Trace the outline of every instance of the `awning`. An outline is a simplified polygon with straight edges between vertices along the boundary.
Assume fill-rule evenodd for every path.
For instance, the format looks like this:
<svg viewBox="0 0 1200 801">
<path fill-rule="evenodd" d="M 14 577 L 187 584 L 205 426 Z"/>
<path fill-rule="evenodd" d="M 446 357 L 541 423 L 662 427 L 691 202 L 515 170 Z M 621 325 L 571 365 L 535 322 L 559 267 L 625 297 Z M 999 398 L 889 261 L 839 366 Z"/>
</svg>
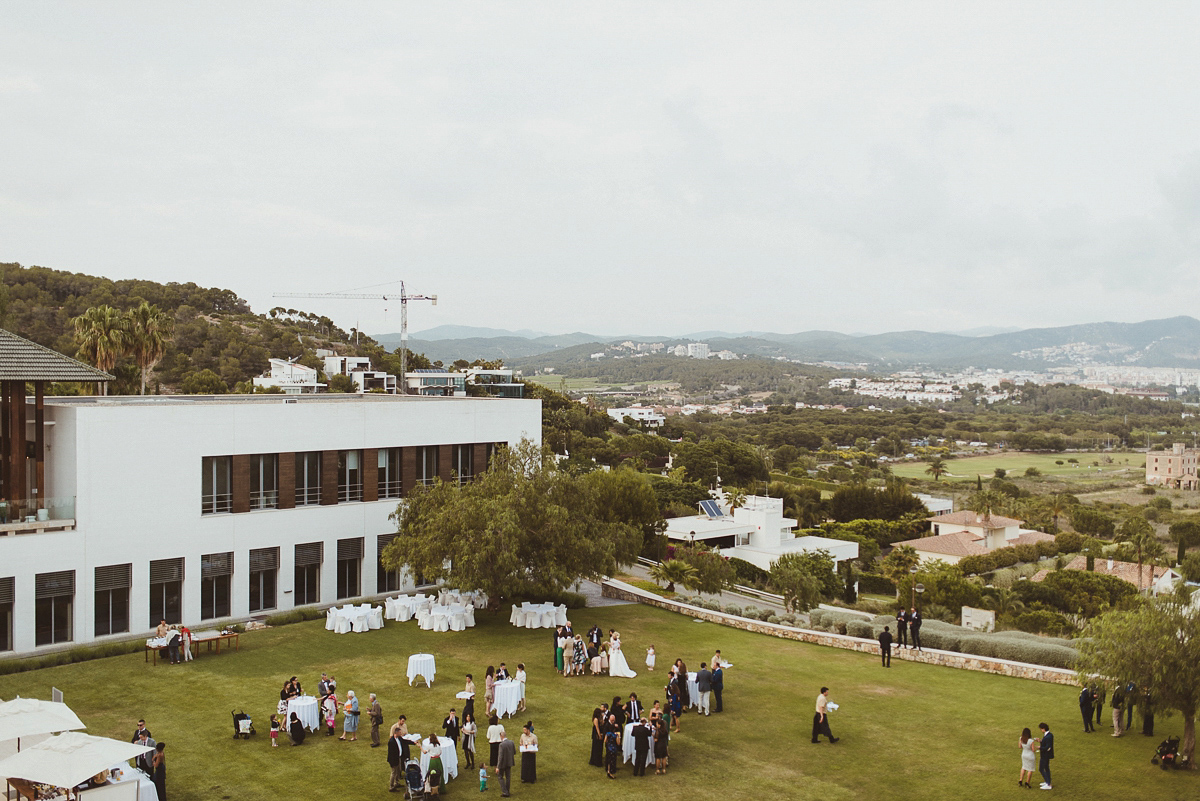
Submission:
<svg viewBox="0 0 1200 801">
<path fill-rule="evenodd" d="M 65 703 L 18 698 L 7 702 L 0 702 L 0 742 L 35 735 L 61 732 L 87 728 Z"/>
<path fill-rule="evenodd" d="M 0 762 L 0 775 L 61 787 L 72 787 L 120 763 L 154 750 L 153 748 L 85 734 L 80 732 L 67 732 L 30 747 Z"/>
</svg>

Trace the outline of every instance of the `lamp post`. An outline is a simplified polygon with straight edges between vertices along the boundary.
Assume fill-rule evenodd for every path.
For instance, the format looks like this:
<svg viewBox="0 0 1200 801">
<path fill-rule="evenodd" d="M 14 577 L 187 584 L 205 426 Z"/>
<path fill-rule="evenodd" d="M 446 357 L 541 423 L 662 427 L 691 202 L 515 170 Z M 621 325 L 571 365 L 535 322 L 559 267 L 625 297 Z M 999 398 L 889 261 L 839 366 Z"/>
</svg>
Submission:
<svg viewBox="0 0 1200 801">
<path fill-rule="evenodd" d="M 917 593 L 923 593 L 925 589 L 924 585 L 920 583 L 914 583 L 911 589 L 911 594 L 912 598 L 911 605 L 915 609 L 915 598 Z M 919 567 L 914 565 L 910 570 L 910 572 L 914 577 L 918 573 Z"/>
</svg>

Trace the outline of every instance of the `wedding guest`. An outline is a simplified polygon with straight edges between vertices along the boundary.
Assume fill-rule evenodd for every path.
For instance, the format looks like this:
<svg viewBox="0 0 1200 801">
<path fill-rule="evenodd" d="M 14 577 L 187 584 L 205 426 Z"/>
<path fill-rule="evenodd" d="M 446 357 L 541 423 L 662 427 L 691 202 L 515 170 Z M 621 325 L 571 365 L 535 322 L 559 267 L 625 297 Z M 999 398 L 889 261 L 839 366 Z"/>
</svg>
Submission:
<svg viewBox="0 0 1200 801">
<path fill-rule="evenodd" d="M 499 744 L 504 737 L 505 731 L 504 727 L 500 724 L 497 716 L 493 713 L 489 719 L 489 726 L 487 732 L 487 736 L 490 748 L 489 759 L 489 767 L 495 768 L 497 763 Z"/>
<path fill-rule="evenodd" d="M 466 674 L 466 678 L 464 691 L 469 697 L 464 701 L 463 716 L 464 720 L 469 714 L 473 719 L 475 714 L 474 705 L 474 695 L 476 691 L 475 683 L 471 674 Z"/>
<path fill-rule="evenodd" d="M 292 712 L 289 724 L 289 733 L 291 740 L 291 744 L 295 746 L 303 744 L 305 738 L 306 732 L 303 725 L 299 719 L 297 713 Z"/>
<path fill-rule="evenodd" d="M 585 643 L 580 635 L 575 635 L 573 641 L 573 666 L 572 673 L 575 675 L 583 675 L 588 661 Z"/>
<path fill-rule="evenodd" d="M 607 777 L 611 779 L 615 779 L 620 750 L 621 730 L 617 724 L 614 716 L 610 715 L 609 719 L 604 731 L 605 768 Z"/>
<path fill-rule="evenodd" d="M 485 673 L 485 714 L 491 715 L 493 711 L 495 696 L 495 670 L 493 666 L 489 665 Z"/>
<path fill-rule="evenodd" d="M 538 738 L 532 731 L 532 722 L 527 722 L 523 727 L 519 742 L 522 754 L 521 767 L 521 782 L 526 783 L 536 783 L 536 751 L 525 749 L 538 746 Z"/>
<path fill-rule="evenodd" d="M 669 734 L 669 724 L 664 716 L 660 716 L 655 723 L 654 755 L 656 770 L 656 774 L 665 774 L 667 765 Z"/>
<path fill-rule="evenodd" d="M 325 697 L 322 706 L 327 727 L 326 736 L 331 736 L 335 735 L 336 714 L 339 707 L 339 702 L 335 694 L 331 693 Z"/>
<path fill-rule="evenodd" d="M 443 763 L 442 759 L 443 743 L 435 733 L 431 733 L 426 742 L 422 747 L 422 752 L 428 759 L 427 777 L 435 774 L 439 777 L 444 775 Z"/>
<path fill-rule="evenodd" d="M 347 690 L 347 699 L 343 708 L 344 713 L 343 722 L 343 735 L 338 739 L 352 741 L 356 741 L 360 710 L 359 709 L 359 702 L 353 690 Z M 351 735 L 348 739 L 346 735 Z"/>
<path fill-rule="evenodd" d="M 460 731 L 462 738 L 462 746 L 464 755 L 466 769 L 473 769 L 475 766 L 474 760 L 475 756 L 475 741 L 478 729 L 472 714 L 464 713 L 463 717 L 463 721 Z"/>
<path fill-rule="evenodd" d="M 515 678 L 519 685 L 519 698 L 517 711 L 524 711 L 526 707 L 526 703 L 525 699 L 527 674 L 523 663 L 518 663 Z"/>
<path fill-rule="evenodd" d="M 277 714 L 272 714 L 270 718 L 270 738 L 272 747 L 278 747 L 278 736 L 281 728 L 281 724 Z"/>
<path fill-rule="evenodd" d="M 603 730 L 606 724 L 608 716 L 608 704 L 602 703 L 593 711 L 592 720 L 592 746 L 589 764 L 598 767 L 604 767 L 603 748 L 604 735 Z"/>
<path fill-rule="evenodd" d="M 656 658 L 655 646 L 652 643 L 648 648 L 646 654 L 646 666 L 649 671 L 653 671 L 655 666 Z"/>
<path fill-rule="evenodd" d="M 165 783 L 166 779 L 165 748 L 165 742 L 160 742 L 155 745 L 156 750 L 153 757 L 153 772 L 152 776 L 157 795 L 158 801 L 166 801 L 166 790 Z"/>
</svg>

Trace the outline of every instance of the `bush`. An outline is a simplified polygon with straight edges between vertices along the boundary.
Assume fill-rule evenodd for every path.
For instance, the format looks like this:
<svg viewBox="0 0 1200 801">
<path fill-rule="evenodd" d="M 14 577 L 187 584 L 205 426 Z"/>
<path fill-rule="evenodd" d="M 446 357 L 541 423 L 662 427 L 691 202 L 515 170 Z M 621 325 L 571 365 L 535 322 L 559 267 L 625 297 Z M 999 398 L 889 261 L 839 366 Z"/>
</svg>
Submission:
<svg viewBox="0 0 1200 801">
<path fill-rule="evenodd" d="M 63 651 L 22 659 L 8 659 L 0 660 L 0 675 L 5 675 L 34 670 L 140 652 L 144 652 L 145 642 L 144 638 L 105 643 L 93 646 L 79 646 Z"/>
<path fill-rule="evenodd" d="M 1152 486 L 1143 486 L 1141 489 L 1141 493 L 1144 495 L 1156 495 L 1156 489 Z"/>
<path fill-rule="evenodd" d="M 743 614 L 744 617 L 752 619 L 757 619 L 758 614 L 759 610 L 754 605 L 749 605 L 744 608 Z"/>
<path fill-rule="evenodd" d="M 747 561 L 734 557 L 727 561 L 733 569 L 735 581 L 739 584 L 747 586 L 760 588 L 766 586 L 769 579 L 769 572 Z"/>
<path fill-rule="evenodd" d="M 941 650 L 954 651 L 960 651 L 961 630 L 956 627 L 941 629 L 929 626 L 928 622 L 922 627 L 921 636 L 923 646 Z"/>
<path fill-rule="evenodd" d="M 1165 497 L 1157 497 L 1148 502 L 1150 506 L 1163 511 L 1171 510 L 1172 506 L 1170 499 Z"/>
<path fill-rule="evenodd" d="M 725 613 L 736 616 L 742 616 L 743 612 L 742 608 L 736 604 L 727 604 L 724 609 Z"/>
<path fill-rule="evenodd" d="M 773 624 L 779 624 L 782 622 L 779 616 L 772 614 L 767 618 L 766 622 Z"/>
<path fill-rule="evenodd" d="M 295 609 L 268 617 L 266 621 L 267 625 L 274 627 L 292 624 L 326 617 L 327 614 L 325 610 L 310 608 Z"/>
<path fill-rule="evenodd" d="M 871 623 L 865 620 L 853 620 L 846 623 L 846 633 L 850 636 L 861 638 L 870 639 L 874 637 L 873 627 Z"/>
<path fill-rule="evenodd" d="M 1038 560 L 1038 550 L 1035 544 L 1030 543 L 1028 544 L 1021 544 L 1014 546 L 1016 555 L 1019 561 L 1028 563 Z"/>
<path fill-rule="evenodd" d="M 1061 552 L 1072 553 L 1077 553 L 1082 550 L 1083 544 L 1083 536 L 1073 531 L 1060 531 L 1055 537 L 1055 542 Z"/>
<path fill-rule="evenodd" d="M 1073 630 L 1071 625 L 1061 613 L 1044 610 L 1032 610 L 1019 614 L 1013 622 L 1014 626 L 1022 631 L 1033 633 L 1042 633 L 1057 634 Z"/>
<path fill-rule="evenodd" d="M 1055 556 L 1061 551 L 1057 543 L 1058 542 L 1045 541 L 1036 542 L 1036 549 L 1039 555 L 1043 557 L 1050 557 Z"/>
<path fill-rule="evenodd" d="M 994 658 L 999 656 L 999 646 L 993 637 L 985 634 L 964 634 L 959 641 L 959 646 L 962 653 Z"/>
<path fill-rule="evenodd" d="M 870 573 L 863 573 L 858 576 L 859 589 L 860 593 L 872 593 L 879 594 L 894 595 L 896 591 L 896 586 L 892 581 L 881 575 Z"/>
<path fill-rule="evenodd" d="M 652 581 L 643 579 L 627 579 L 625 582 L 632 586 L 659 596 L 668 597 L 672 597 L 673 593 L 667 593 L 665 589 Z"/>
</svg>

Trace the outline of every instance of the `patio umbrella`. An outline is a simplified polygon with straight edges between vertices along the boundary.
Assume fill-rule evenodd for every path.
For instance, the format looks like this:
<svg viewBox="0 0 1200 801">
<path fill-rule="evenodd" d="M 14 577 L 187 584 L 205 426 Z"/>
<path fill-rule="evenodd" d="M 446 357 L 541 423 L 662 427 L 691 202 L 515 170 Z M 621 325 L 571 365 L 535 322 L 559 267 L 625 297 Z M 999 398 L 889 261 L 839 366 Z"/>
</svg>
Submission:
<svg viewBox="0 0 1200 801">
<path fill-rule="evenodd" d="M 43 783 L 58 787 L 73 787 L 113 766 L 153 750 L 153 748 L 85 734 L 81 732 L 67 732 L 41 742 L 5 759 L 0 762 L 0 776 L 14 777 L 37 783 Z"/>
<path fill-rule="evenodd" d="M 24 737 L 87 728 L 65 703 L 18 698 L 11 701 L 0 703 L 0 742 Z"/>
</svg>

